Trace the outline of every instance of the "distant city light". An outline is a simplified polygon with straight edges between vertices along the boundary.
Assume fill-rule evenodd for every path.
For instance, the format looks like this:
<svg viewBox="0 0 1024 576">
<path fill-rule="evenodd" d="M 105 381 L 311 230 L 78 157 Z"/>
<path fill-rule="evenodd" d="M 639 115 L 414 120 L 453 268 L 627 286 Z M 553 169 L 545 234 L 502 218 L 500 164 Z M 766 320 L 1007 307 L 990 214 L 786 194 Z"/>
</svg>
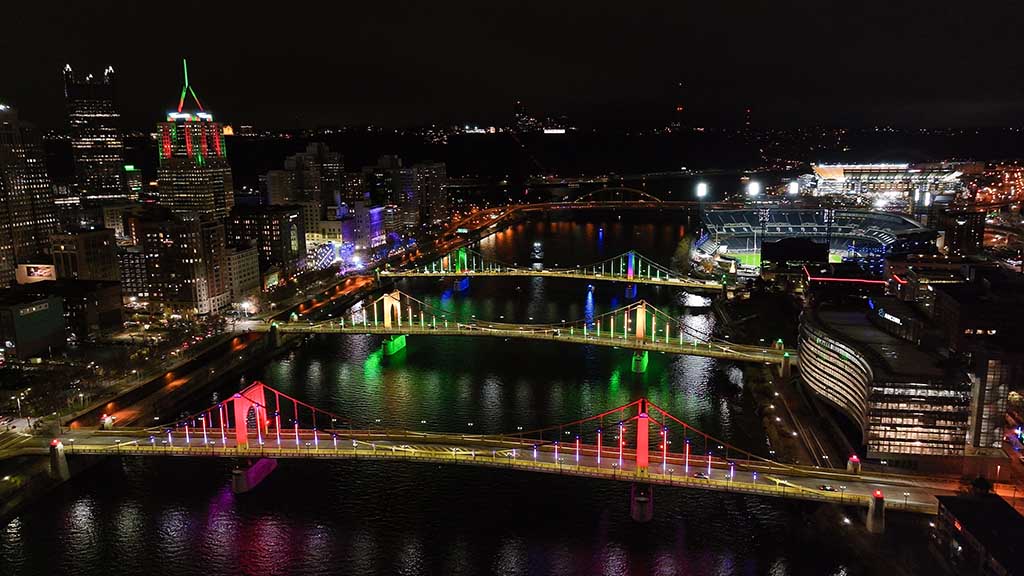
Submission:
<svg viewBox="0 0 1024 576">
<path fill-rule="evenodd" d="M 759 195 L 761 191 L 761 186 L 759 182 L 755 180 L 751 180 L 747 186 L 747 194 L 752 197 L 755 197 Z"/>
<path fill-rule="evenodd" d="M 788 184 L 787 194 L 792 195 L 797 195 L 799 192 L 799 182 L 793 181 Z"/>
<path fill-rule="evenodd" d="M 707 196 L 708 192 L 708 184 L 704 182 L 697 183 L 696 192 L 696 196 L 699 198 L 703 198 Z"/>
</svg>

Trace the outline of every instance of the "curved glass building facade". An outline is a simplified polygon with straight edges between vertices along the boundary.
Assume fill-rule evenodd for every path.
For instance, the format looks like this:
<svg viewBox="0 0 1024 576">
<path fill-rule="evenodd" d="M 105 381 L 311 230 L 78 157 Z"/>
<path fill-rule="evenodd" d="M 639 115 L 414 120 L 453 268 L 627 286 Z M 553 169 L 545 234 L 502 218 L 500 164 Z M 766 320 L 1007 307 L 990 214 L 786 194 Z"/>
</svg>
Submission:
<svg viewBox="0 0 1024 576">
<path fill-rule="evenodd" d="M 860 428 L 869 458 L 899 455 L 924 456 L 963 456 L 967 437 L 971 399 L 971 385 L 965 375 L 946 371 L 941 365 L 942 359 L 873 326 L 863 310 L 821 307 L 802 315 L 799 343 L 801 380 L 808 389 L 841 412 Z"/>
</svg>

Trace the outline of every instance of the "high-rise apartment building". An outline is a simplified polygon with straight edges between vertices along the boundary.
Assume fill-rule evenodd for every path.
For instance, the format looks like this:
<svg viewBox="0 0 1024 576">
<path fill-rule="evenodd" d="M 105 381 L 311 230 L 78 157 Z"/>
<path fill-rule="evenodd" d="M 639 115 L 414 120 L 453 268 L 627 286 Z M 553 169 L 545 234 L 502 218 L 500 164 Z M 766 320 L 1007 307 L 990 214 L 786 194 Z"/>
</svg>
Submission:
<svg viewBox="0 0 1024 576">
<path fill-rule="evenodd" d="M 444 163 L 426 163 L 414 165 L 413 169 L 415 177 L 416 198 L 419 205 L 419 223 L 426 227 L 433 227 L 448 221 L 450 214 L 450 205 L 448 193 L 446 166 Z"/>
<path fill-rule="evenodd" d="M 188 82 L 186 66 L 185 71 L 185 82 L 177 111 L 168 113 L 166 121 L 157 125 L 159 158 L 158 177 L 158 202 L 178 214 L 195 214 L 226 217 L 234 204 L 232 174 L 226 156 L 222 125 L 214 121 L 212 114 L 205 111 Z M 197 108 L 194 112 L 184 110 L 186 93 L 191 95 Z"/>
<path fill-rule="evenodd" d="M 306 252 L 305 233 L 302 208 L 294 205 L 253 207 L 240 205 L 235 207 L 227 221 L 228 245 L 238 247 L 254 243 L 259 250 L 261 270 L 265 272 L 273 267 L 279 268 L 287 278 L 302 269 Z"/>
<path fill-rule="evenodd" d="M 31 127 L 19 121 L 16 111 L 11 107 L 0 104 L 0 286 L 4 286 L 14 280 L 16 263 L 27 263 L 42 256 L 49 248 L 49 236 L 58 229 L 53 192 L 45 165 L 45 161 L 40 139 Z"/>
<path fill-rule="evenodd" d="M 123 159 L 124 145 L 119 126 L 120 117 L 115 104 L 115 70 L 108 66 L 99 77 L 93 75 L 75 76 L 70 65 L 66 65 L 63 71 L 68 124 L 70 134 L 77 191 L 83 203 L 92 205 L 128 200 L 129 192 L 126 184 Z"/>
</svg>

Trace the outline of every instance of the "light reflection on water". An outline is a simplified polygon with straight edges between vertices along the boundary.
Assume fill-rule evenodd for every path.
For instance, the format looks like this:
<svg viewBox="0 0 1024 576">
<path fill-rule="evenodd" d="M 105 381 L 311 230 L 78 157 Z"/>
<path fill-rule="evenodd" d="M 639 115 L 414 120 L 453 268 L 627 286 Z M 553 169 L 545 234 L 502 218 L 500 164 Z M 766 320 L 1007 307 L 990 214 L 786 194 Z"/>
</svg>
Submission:
<svg viewBox="0 0 1024 576">
<path fill-rule="evenodd" d="M 230 461 L 129 458 L 100 465 L 0 530 L 0 574 L 383 574 L 676 574 L 722 576 L 733 574 L 797 574 L 793 561 L 813 574 L 835 572 L 842 562 L 800 559 L 807 542 L 795 542 L 786 526 L 801 524 L 802 505 L 708 492 L 656 489 L 654 521 L 642 526 L 629 520 L 628 485 L 517 472 L 409 463 L 286 461 L 254 492 L 236 497 L 230 490 Z M 433 430 L 470 430 L 482 433 L 512 432 L 571 420 L 629 402 L 642 395 L 699 428 L 752 450 L 764 446 L 764 439 L 734 366 L 707 358 L 651 354 L 648 373 L 632 374 L 629 351 L 586 346 L 480 338 L 414 338 L 403 353 L 384 358 L 376 336 L 324 336 L 312 338 L 301 348 L 247 374 L 320 407 L 361 422 Z M 400 287 L 448 310 L 508 321 L 554 322 L 599 314 L 629 302 L 622 284 L 595 283 L 593 293 L 581 282 L 535 278 L 506 281 L 474 278 L 464 293 L 440 282 L 406 282 Z M 611 223 L 522 225 L 484 241 L 479 250 L 491 257 L 525 261 L 535 238 L 543 238 L 545 261 L 586 263 L 624 252 L 626 244 L 666 265 L 680 233 L 677 225 Z M 638 294 L 702 333 L 715 329 L 707 299 L 668 289 L 641 287 Z M 237 389 L 237 381 L 222 384 L 221 397 Z M 817 545 L 828 550 L 833 538 Z"/>
</svg>

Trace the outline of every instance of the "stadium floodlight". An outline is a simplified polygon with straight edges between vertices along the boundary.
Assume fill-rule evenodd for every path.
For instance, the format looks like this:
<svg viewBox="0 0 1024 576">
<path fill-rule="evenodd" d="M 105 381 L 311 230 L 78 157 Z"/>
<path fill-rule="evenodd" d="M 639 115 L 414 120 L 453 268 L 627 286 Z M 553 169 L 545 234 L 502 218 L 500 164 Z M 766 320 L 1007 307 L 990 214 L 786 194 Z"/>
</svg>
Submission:
<svg viewBox="0 0 1024 576">
<path fill-rule="evenodd" d="M 705 182 L 699 182 L 696 187 L 696 194 L 697 198 L 703 199 L 707 196 L 708 192 L 708 184 Z"/>
<path fill-rule="evenodd" d="M 787 193 L 790 195 L 797 195 L 799 192 L 799 183 L 795 181 L 789 182 Z"/>
<path fill-rule="evenodd" d="M 747 186 L 747 192 L 748 196 L 755 197 L 759 195 L 761 191 L 761 186 L 759 182 L 755 180 L 751 180 Z"/>
</svg>

